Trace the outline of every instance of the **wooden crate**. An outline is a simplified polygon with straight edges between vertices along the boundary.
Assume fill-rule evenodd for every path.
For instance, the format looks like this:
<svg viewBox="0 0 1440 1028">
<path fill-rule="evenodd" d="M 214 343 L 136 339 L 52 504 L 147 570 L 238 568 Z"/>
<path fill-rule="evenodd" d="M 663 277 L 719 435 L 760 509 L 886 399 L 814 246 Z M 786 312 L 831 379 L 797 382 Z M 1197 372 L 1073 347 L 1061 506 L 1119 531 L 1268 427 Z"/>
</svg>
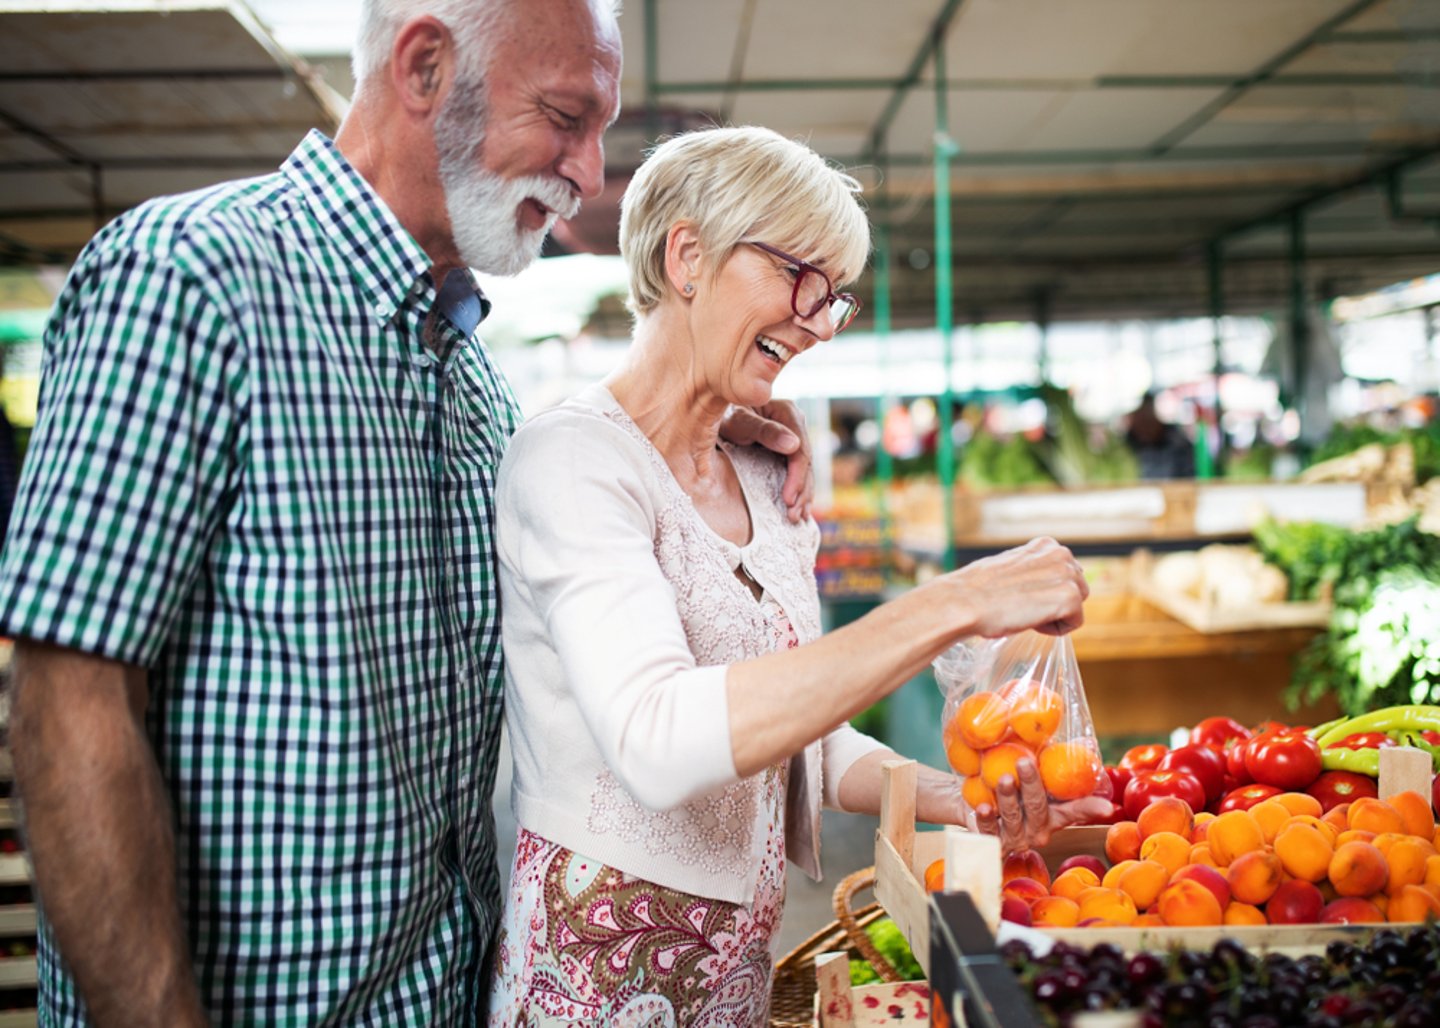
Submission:
<svg viewBox="0 0 1440 1028">
<path fill-rule="evenodd" d="M 1152 573 L 1154 559 L 1148 550 L 1140 549 L 1132 555 L 1131 587 L 1147 601 L 1196 631 L 1208 634 L 1261 630 L 1266 629 L 1324 627 L 1329 624 L 1332 608 L 1329 601 L 1256 603 L 1224 606 L 1162 587 L 1157 584 Z"/>
<path fill-rule="evenodd" d="M 883 765 L 884 786 L 875 855 L 875 896 L 903 933 L 922 968 L 929 974 L 929 912 L 923 881 L 925 868 L 937 858 L 945 858 L 944 889 L 970 891 L 982 916 L 994 931 L 999 928 L 1002 873 L 999 839 L 950 826 L 941 831 L 915 831 L 915 793 L 917 766 L 914 761 L 890 761 Z M 1350 925 L 1173 927 L 1040 928 L 1049 937 L 1088 947 L 1108 941 L 1128 952 L 1179 947 L 1207 949 L 1223 938 L 1232 938 L 1256 952 L 1280 952 L 1292 956 L 1321 952 L 1333 940 L 1364 941 L 1378 926 Z M 1380 796 L 1387 797 L 1409 788 L 1429 795 L 1431 762 L 1428 754 L 1410 747 L 1394 747 L 1381 752 Z M 1060 831 L 1040 853 L 1052 869 L 1069 856 L 1086 853 L 1104 858 L 1105 826 L 1071 828 Z"/>
</svg>

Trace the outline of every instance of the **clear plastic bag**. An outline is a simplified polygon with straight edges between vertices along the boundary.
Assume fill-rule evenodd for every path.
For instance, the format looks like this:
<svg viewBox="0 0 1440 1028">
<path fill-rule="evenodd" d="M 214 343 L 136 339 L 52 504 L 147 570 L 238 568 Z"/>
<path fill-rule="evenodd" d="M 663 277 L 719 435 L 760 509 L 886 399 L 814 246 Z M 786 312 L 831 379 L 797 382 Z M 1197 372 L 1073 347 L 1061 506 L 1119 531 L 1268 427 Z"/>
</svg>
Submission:
<svg viewBox="0 0 1440 1028">
<path fill-rule="evenodd" d="M 972 809 L 984 803 L 994 804 L 996 783 L 1006 774 L 1015 775 L 1016 762 L 1027 755 L 1034 760 L 1049 796 L 1056 801 L 1074 800 L 1104 792 L 1108 784 L 1070 637 L 1028 632 L 996 639 L 970 638 L 954 645 L 933 662 L 936 679 L 946 699 L 942 715 L 942 736 L 950 765 L 964 780 L 961 793 Z"/>
</svg>

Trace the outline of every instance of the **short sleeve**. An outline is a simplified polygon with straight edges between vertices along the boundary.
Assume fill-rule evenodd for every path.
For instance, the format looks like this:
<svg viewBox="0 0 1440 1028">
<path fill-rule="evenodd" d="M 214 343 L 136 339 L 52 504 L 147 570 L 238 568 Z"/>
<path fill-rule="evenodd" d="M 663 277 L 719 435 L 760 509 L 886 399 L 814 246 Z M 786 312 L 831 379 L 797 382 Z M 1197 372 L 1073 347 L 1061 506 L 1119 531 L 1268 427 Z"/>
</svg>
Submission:
<svg viewBox="0 0 1440 1028">
<path fill-rule="evenodd" d="M 0 631 L 143 666 L 154 663 L 197 577 L 208 541 L 221 517 L 234 468 L 240 364 L 223 318 L 200 284 L 169 262 L 133 249 L 92 246 L 71 274 L 46 331 L 39 415 L 22 473 L 10 530 L 0 562 Z"/>
</svg>

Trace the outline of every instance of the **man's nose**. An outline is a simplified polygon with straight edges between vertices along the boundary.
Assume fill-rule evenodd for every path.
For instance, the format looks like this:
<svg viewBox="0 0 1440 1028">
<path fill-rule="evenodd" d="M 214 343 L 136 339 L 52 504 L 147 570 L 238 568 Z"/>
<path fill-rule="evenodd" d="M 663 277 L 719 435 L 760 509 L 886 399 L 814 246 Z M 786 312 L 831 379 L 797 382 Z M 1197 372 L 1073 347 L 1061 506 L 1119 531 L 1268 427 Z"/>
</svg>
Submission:
<svg viewBox="0 0 1440 1028">
<path fill-rule="evenodd" d="M 566 151 L 558 169 L 559 173 L 571 182 L 582 199 L 593 199 L 601 194 L 604 183 L 604 152 L 602 136 L 597 133 L 582 140 Z"/>
</svg>

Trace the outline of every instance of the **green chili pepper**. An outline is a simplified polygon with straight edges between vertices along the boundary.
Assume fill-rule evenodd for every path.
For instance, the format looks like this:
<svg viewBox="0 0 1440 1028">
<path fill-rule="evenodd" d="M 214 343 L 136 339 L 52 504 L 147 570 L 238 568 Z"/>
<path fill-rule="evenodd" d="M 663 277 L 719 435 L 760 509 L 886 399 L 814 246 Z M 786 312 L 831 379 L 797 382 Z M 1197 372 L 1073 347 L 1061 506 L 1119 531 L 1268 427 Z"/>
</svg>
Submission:
<svg viewBox="0 0 1440 1028">
<path fill-rule="evenodd" d="M 1342 716 L 1314 727 L 1309 730 L 1309 734 L 1312 739 L 1319 739 L 1331 729 L 1349 720 L 1348 716 Z"/>
<path fill-rule="evenodd" d="M 1321 756 L 1322 765 L 1325 770 L 1343 770 L 1378 777 L 1380 748 L 1355 750 L 1344 748 L 1322 749 Z"/>
<path fill-rule="evenodd" d="M 1400 740 L 1401 745 L 1417 748 L 1426 752 L 1432 757 L 1432 769 L 1440 772 L 1440 746 L 1433 745 L 1427 742 L 1415 732 L 1402 732 Z"/>
<path fill-rule="evenodd" d="M 1416 704 L 1389 707 L 1367 713 L 1331 726 L 1316 740 L 1322 750 L 1333 743 L 1351 734 L 1374 731 L 1387 732 L 1407 730 L 1440 730 L 1440 706 Z"/>
</svg>

